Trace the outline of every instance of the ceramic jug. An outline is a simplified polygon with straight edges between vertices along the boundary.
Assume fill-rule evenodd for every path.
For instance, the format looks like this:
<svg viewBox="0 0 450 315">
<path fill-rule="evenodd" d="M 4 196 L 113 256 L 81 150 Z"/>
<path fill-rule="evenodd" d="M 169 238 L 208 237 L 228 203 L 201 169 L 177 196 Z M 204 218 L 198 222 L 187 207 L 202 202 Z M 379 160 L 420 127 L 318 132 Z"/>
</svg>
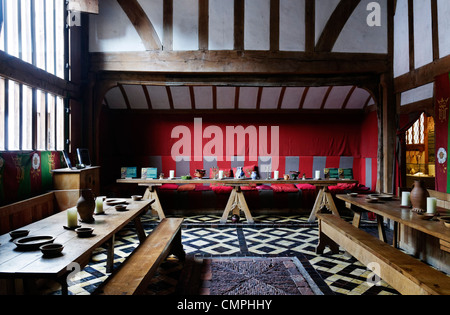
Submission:
<svg viewBox="0 0 450 315">
<path fill-rule="evenodd" d="M 93 222 L 94 220 L 93 216 L 95 208 L 95 200 L 94 195 L 91 189 L 81 189 L 81 194 L 77 202 L 77 210 L 79 214 L 80 218 L 81 221 L 87 223 Z"/>
<path fill-rule="evenodd" d="M 245 178 L 245 174 L 243 170 L 243 167 L 237 167 L 236 174 L 235 178 L 237 179 L 241 179 Z"/>
<path fill-rule="evenodd" d="M 413 210 L 419 212 L 425 212 L 427 208 L 427 197 L 429 197 L 429 193 L 426 188 L 423 180 L 415 180 L 413 186 L 410 197 Z"/>
<path fill-rule="evenodd" d="M 252 180 L 256 180 L 258 178 L 257 173 L 256 171 L 252 171 L 252 172 L 251 176 Z"/>
</svg>

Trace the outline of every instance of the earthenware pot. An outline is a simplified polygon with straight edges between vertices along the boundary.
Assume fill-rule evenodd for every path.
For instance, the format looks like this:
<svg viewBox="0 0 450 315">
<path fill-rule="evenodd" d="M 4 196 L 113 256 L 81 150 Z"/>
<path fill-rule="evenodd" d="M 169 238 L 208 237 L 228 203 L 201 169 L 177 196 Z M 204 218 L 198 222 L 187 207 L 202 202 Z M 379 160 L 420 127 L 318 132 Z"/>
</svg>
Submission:
<svg viewBox="0 0 450 315">
<path fill-rule="evenodd" d="M 411 203 L 413 210 L 417 212 L 426 212 L 427 206 L 427 197 L 429 197 L 429 193 L 426 188 L 423 180 L 415 180 L 413 186 L 413 188 L 410 195 Z"/>
<path fill-rule="evenodd" d="M 82 188 L 80 197 L 77 202 L 77 210 L 79 214 L 81 221 L 87 223 L 93 222 L 94 220 L 93 216 L 95 208 L 95 200 L 94 195 L 91 189 L 83 189 Z"/>
</svg>

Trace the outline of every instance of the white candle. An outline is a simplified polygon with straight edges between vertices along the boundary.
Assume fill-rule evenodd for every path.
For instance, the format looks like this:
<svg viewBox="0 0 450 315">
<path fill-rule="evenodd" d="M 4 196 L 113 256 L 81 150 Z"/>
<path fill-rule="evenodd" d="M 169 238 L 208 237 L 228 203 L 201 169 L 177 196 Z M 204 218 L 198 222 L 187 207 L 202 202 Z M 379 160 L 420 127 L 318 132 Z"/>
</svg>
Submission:
<svg viewBox="0 0 450 315">
<path fill-rule="evenodd" d="M 320 179 L 320 170 L 316 170 L 315 173 L 315 179 Z"/>
<path fill-rule="evenodd" d="M 438 198 L 428 197 L 427 200 L 427 213 L 431 213 L 432 214 L 436 213 L 437 199 Z"/>
<path fill-rule="evenodd" d="M 96 205 L 95 212 L 96 214 L 100 214 L 103 213 L 103 197 L 97 197 L 96 200 Z"/>
<path fill-rule="evenodd" d="M 401 206 L 407 206 L 405 207 L 411 206 L 410 193 L 411 192 L 407 192 L 406 191 L 402 192 L 402 199 Z"/>
<path fill-rule="evenodd" d="M 276 179 L 276 181 L 279 177 L 279 171 L 274 171 L 274 179 Z"/>
<path fill-rule="evenodd" d="M 220 180 L 221 178 L 222 180 L 224 173 L 224 171 L 223 170 L 219 170 L 219 176 L 218 174 Z"/>
<path fill-rule="evenodd" d="M 67 210 L 67 227 L 69 228 L 73 228 L 77 226 L 78 224 L 78 217 L 77 208 L 71 208 Z"/>
<path fill-rule="evenodd" d="M 170 174 L 169 178 L 174 178 L 175 176 L 175 171 L 174 170 L 170 170 Z"/>
</svg>

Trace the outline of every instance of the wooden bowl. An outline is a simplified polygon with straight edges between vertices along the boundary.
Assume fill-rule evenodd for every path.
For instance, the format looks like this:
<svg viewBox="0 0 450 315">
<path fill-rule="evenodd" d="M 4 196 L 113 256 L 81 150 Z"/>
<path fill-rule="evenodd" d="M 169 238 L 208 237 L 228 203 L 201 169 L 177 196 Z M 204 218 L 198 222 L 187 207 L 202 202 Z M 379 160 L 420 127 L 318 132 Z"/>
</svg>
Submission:
<svg viewBox="0 0 450 315">
<path fill-rule="evenodd" d="M 196 169 L 194 175 L 195 177 L 199 178 L 203 178 L 205 175 L 206 174 L 206 170 L 202 169 Z"/>
<path fill-rule="evenodd" d="M 442 216 L 444 217 L 439 217 L 439 220 L 442 221 L 445 227 L 450 228 L 450 216 Z"/>
<path fill-rule="evenodd" d="M 83 227 L 75 229 L 75 232 L 79 235 L 77 236 L 81 238 L 84 237 L 89 237 L 93 234 L 93 230 L 95 229 L 88 227 Z"/>
<path fill-rule="evenodd" d="M 123 204 L 119 204 L 121 205 L 116 205 L 115 208 L 116 211 L 127 211 L 127 206 Z"/>
<path fill-rule="evenodd" d="M 427 213 L 415 213 L 421 218 L 419 219 L 426 220 L 432 220 L 435 216 L 435 214 Z"/>
<path fill-rule="evenodd" d="M 40 246 L 40 249 L 43 254 L 44 257 L 54 257 L 60 255 L 64 247 L 62 244 L 52 243 L 48 244 L 47 244 Z"/>
<path fill-rule="evenodd" d="M 16 231 L 12 231 L 9 233 L 12 239 L 14 239 L 27 236 L 29 234 L 29 230 L 14 230 Z"/>
<path fill-rule="evenodd" d="M 142 198 L 142 196 L 140 195 L 133 195 L 131 196 L 133 201 L 140 201 Z"/>
</svg>

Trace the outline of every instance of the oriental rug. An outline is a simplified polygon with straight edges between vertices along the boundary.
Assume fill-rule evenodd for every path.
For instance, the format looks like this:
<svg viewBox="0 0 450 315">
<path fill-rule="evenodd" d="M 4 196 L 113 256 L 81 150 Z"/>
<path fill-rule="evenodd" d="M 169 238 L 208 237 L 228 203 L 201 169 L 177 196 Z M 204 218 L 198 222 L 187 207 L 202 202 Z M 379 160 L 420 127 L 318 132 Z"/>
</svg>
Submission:
<svg viewBox="0 0 450 315">
<path fill-rule="evenodd" d="M 296 257 L 243 257 L 239 258 L 195 258 L 187 269 L 189 271 L 187 276 L 185 275 L 180 282 L 183 292 L 177 292 L 180 294 L 199 295 L 333 295 L 332 290 L 322 281 L 320 276 L 316 274 L 313 268 L 305 267 L 301 261 Z"/>
</svg>

